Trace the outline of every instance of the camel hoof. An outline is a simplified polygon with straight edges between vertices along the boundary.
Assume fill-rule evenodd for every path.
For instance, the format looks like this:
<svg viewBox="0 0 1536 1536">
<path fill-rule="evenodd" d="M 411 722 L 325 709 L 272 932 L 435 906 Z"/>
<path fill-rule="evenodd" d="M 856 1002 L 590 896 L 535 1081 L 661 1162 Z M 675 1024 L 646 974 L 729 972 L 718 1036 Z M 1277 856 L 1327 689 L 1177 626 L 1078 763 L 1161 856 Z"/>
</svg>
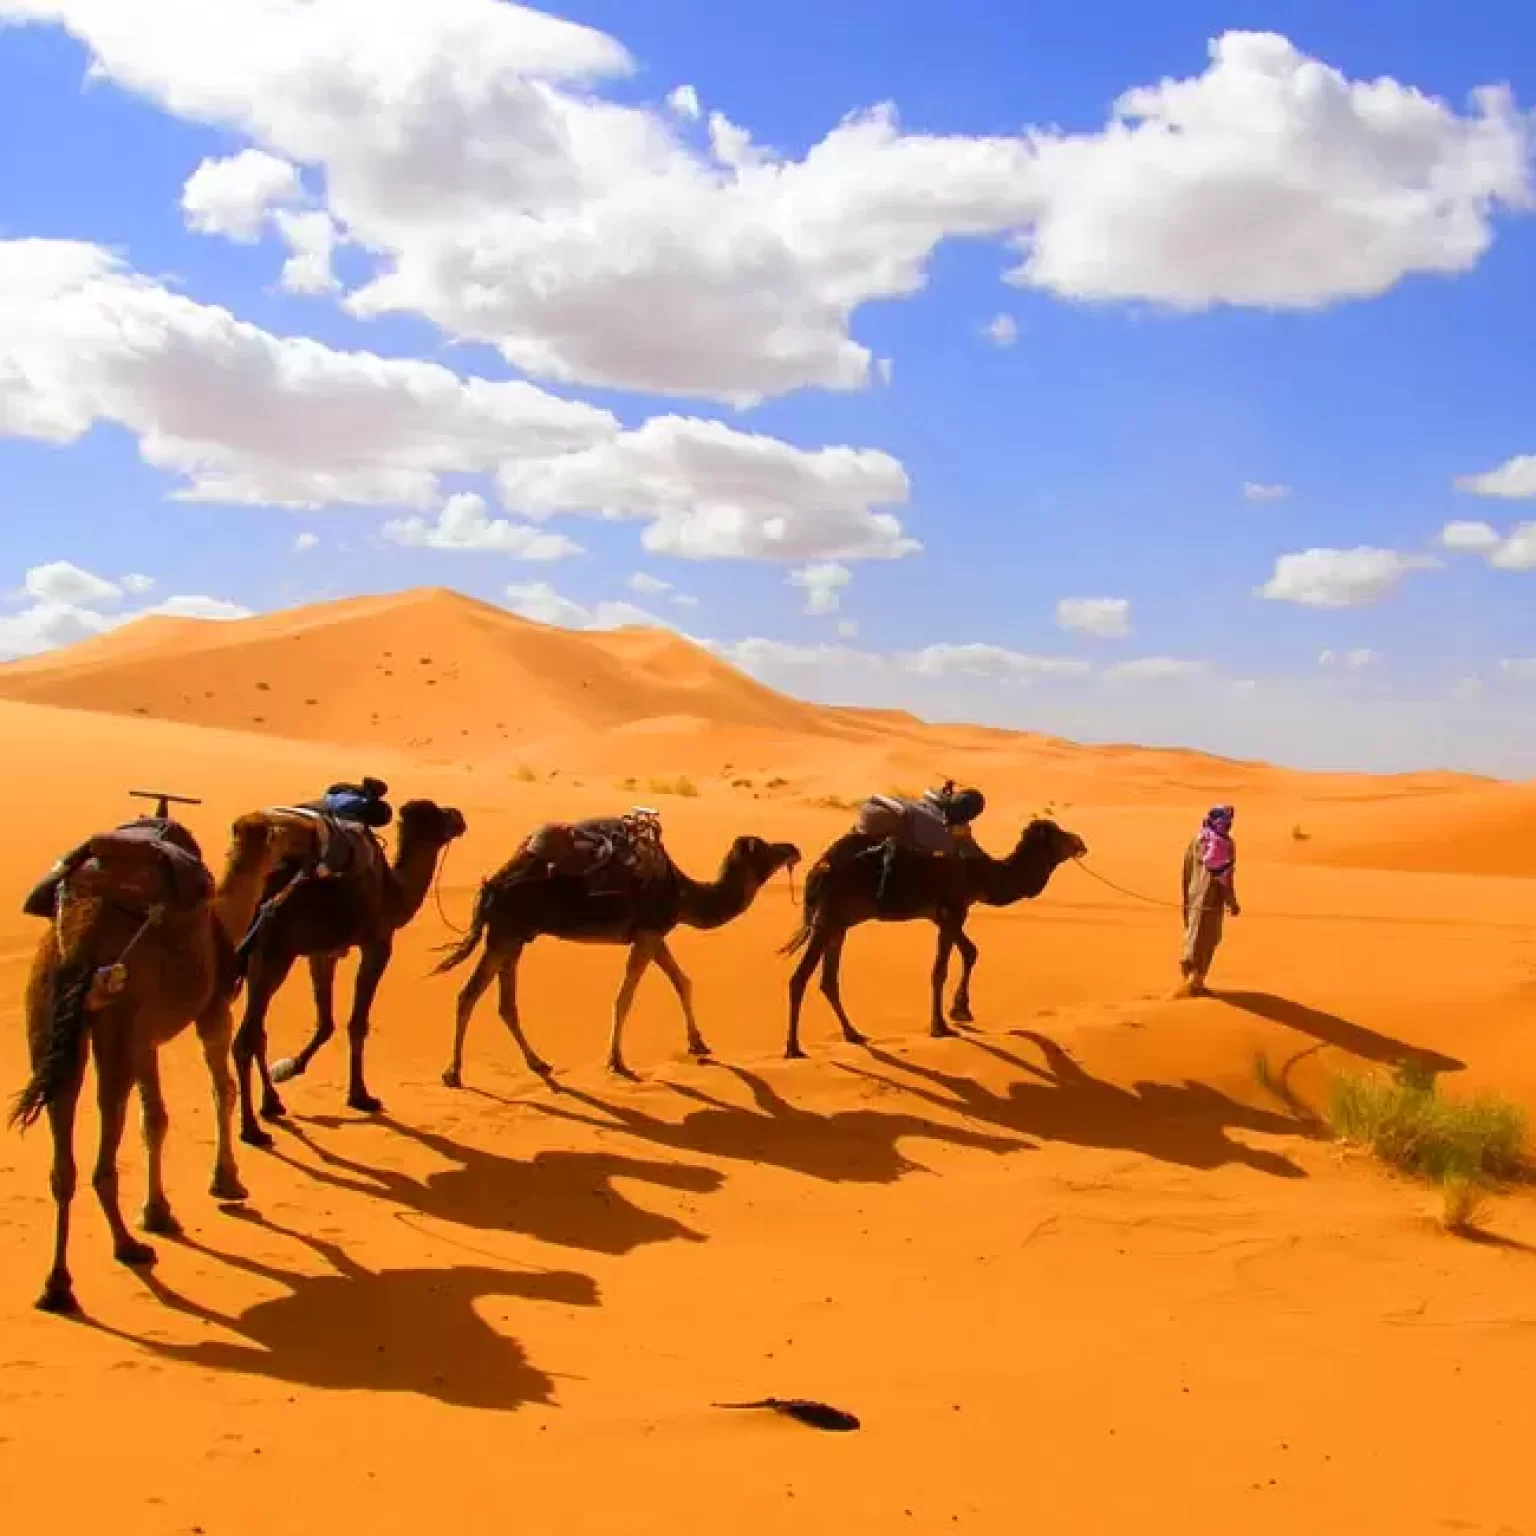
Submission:
<svg viewBox="0 0 1536 1536">
<path fill-rule="evenodd" d="M 364 1091 L 349 1094 L 347 1104 L 349 1108 L 368 1114 L 377 1114 L 383 1111 L 384 1107 L 383 1102 Z"/>
<path fill-rule="evenodd" d="M 611 1074 L 634 1082 L 637 1076 L 627 1063 L 620 1058 L 610 1058 L 606 1064 L 606 1070 Z"/>
<path fill-rule="evenodd" d="M 974 1017 L 970 1009 L 957 1006 L 951 1010 L 950 1021 L 954 1024 L 970 1024 L 975 1022 Z"/>
<path fill-rule="evenodd" d="M 787 1047 L 784 1053 L 785 1059 L 806 1059 L 807 1052 L 797 1044 Z"/>
<path fill-rule="evenodd" d="M 218 1201 L 241 1202 L 248 1198 L 248 1191 L 237 1175 L 232 1170 L 217 1172 L 210 1186 L 210 1195 Z"/>
<path fill-rule="evenodd" d="M 71 1316 L 80 1315 L 81 1309 L 72 1288 L 70 1278 L 50 1276 L 35 1305 L 37 1310 L 57 1315 Z"/>
<path fill-rule="evenodd" d="M 463 1085 L 461 1075 L 457 1068 L 450 1067 L 441 1074 L 441 1080 L 444 1086 L 453 1089 L 460 1089 Z"/>
<path fill-rule="evenodd" d="M 689 1054 L 693 1057 L 699 1059 L 706 1059 L 714 1055 L 706 1041 L 700 1039 L 689 1043 Z"/>
<path fill-rule="evenodd" d="M 284 1102 L 274 1095 L 272 1098 L 264 1100 L 260 1110 L 261 1118 L 272 1121 L 279 1121 L 287 1118 L 288 1113 Z"/>
<path fill-rule="evenodd" d="M 166 1202 L 158 1204 L 147 1204 L 142 1214 L 142 1226 L 145 1231 L 159 1236 L 178 1238 L 184 1236 L 184 1229 Z"/>
<path fill-rule="evenodd" d="M 296 1058 L 283 1058 L 271 1063 L 269 1071 L 272 1081 L 279 1083 L 289 1081 L 301 1075 L 302 1070 Z"/>
<path fill-rule="evenodd" d="M 117 1262 L 133 1268 L 150 1268 L 158 1261 L 155 1250 L 149 1245 L 130 1239 L 115 1247 L 114 1256 Z"/>
<path fill-rule="evenodd" d="M 243 1127 L 240 1133 L 241 1142 L 261 1150 L 271 1150 L 274 1146 L 274 1140 L 272 1136 L 255 1125 Z"/>
<path fill-rule="evenodd" d="M 930 1037 L 934 1039 L 955 1037 L 956 1031 L 948 1025 L 941 1022 L 934 1025 L 930 1031 Z"/>
</svg>

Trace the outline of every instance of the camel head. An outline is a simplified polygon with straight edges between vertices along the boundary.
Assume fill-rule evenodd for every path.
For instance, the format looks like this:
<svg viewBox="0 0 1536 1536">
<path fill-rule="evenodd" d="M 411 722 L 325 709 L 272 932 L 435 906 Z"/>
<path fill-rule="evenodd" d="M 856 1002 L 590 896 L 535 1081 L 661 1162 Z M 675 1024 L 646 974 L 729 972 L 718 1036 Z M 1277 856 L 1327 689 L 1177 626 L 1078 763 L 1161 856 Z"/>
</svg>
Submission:
<svg viewBox="0 0 1536 1536">
<path fill-rule="evenodd" d="M 1063 863 L 1086 856 L 1089 851 L 1085 842 L 1080 836 L 1061 827 L 1052 819 L 1036 818 L 1026 826 L 1021 836 L 1018 848 L 1019 855 L 1029 854 L 1046 859 L 1054 867 Z"/>
<path fill-rule="evenodd" d="M 407 801 L 399 808 L 399 837 L 402 848 L 413 845 L 443 848 L 466 833 L 467 821 L 457 808 L 440 806 L 429 799 Z"/>
<path fill-rule="evenodd" d="M 799 849 L 792 843 L 770 843 L 756 836 L 744 835 L 735 839 L 727 856 L 727 866 L 744 868 L 758 884 L 764 883 L 781 869 L 792 869 L 799 863 L 801 856 Z"/>
</svg>

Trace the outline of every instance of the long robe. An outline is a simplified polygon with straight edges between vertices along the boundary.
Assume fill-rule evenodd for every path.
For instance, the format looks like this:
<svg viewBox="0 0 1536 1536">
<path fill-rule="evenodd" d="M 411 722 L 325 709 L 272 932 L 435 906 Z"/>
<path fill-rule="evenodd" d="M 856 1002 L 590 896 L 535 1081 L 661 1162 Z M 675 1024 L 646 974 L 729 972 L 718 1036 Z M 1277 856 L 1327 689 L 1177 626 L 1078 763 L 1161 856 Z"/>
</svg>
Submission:
<svg viewBox="0 0 1536 1536">
<path fill-rule="evenodd" d="M 1185 927 L 1181 967 L 1185 975 L 1194 981 L 1203 983 L 1223 935 L 1224 920 L 1229 904 L 1235 904 L 1235 844 L 1233 864 L 1220 878 L 1206 868 L 1199 855 L 1199 834 L 1189 842 L 1184 856 L 1182 882 L 1184 923 Z"/>
</svg>

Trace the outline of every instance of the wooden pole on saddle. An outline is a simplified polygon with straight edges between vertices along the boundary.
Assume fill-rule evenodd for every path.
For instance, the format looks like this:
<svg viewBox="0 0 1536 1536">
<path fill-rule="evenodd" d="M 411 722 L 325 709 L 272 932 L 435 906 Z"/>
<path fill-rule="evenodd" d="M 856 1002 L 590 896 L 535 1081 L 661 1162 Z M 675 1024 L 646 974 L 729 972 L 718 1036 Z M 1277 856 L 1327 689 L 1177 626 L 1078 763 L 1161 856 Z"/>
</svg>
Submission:
<svg viewBox="0 0 1536 1536">
<path fill-rule="evenodd" d="M 179 805 L 199 805 L 203 803 L 200 799 L 159 791 L 129 790 L 130 797 L 156 801 L 155 817 L 162 820 L 170 819 L 169 808 L 172 803 Z"/>
</svg>

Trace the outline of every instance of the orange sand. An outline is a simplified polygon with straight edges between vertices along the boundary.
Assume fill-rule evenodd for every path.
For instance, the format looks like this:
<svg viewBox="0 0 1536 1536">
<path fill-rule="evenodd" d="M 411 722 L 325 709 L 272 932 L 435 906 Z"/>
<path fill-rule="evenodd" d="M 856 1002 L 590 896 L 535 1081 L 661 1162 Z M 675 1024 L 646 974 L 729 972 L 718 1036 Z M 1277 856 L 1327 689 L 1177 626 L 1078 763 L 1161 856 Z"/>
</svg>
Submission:
<svg viewBox="0 0 1536 1536">
<path fill-rule="evenodd" d="M 1064 869 L 1039 901 L 976 916 L 978 1028 L 952 1043 L 922 1037 L 931 929 L 861 929 L 850 942 L 844 991 L 874 1049 L 841 1046 L 819 994 L 807 1000 L 808 1063 L 781 1062 L 790 899 L 782 879 L 733 927 L 677 939 L 718 1064 L 688 1062 L 670 989 L 648 977 L 628 1037 L 639 1085 L 599 1071 L 620 952 L 539 944 L 524 967 L 524 1016 L 535 1044 L 560 1068 L 557 1091 L 529 1079 L 488 1005 L 470 1035 L 466 1092 L 441 1087 L 457 979 L 424 976 L 447 932 L 432 902 L 402 940 L 376 1012 L 370 1079 L 389 1111 L 372 1124 L 342 1108 L 339 1045 L 286 1094 L 296 1115 L 273 1156 L 242 1149 L 250 1214 L 227 1215 L 206 1196 L 211 1110 L 193 1038 L 166 1050 L 171 1195 L 188 1230 L 147 1281 L 115 1266 L 87 1184 L 78 1203 L 73 1265 L 88 1324 L 33 1313 L 50 1231 L 46 1133 L 0 1138 L 0 1475 L 7 1529 L 136 1532 L 783 1532 L 1488 1532 L 1536 1530 L 1536 1481 L 1523 1474 L 1536 1355 L 1536 1211 L 1522 1195 L 1493 1207 L 1490 1242 L 1460 1242 L 1434 1227 L 1434 1197 L 1309 1138 L 1253 1072 L 1261 1050 L 1301 1100 L 1317 1103 L 1330 1071 L 1419 1049 L 1455 1059 L 1449 1086 L 1494 1086 L 1536 1107 L 1536 790 L 1455 776 L 1321 777 L 1167 751 L 1099 748 L 786 700 L 670 635 L 553 632 L 441 592 L 345 602 L 225 626 L 158 619 L 0 672 L 11 823 L 0 862 L 0 1079 L 22 1081 L 21 982 L 41 925 L 18 915 L 22 891 L 66 844 L 131 812 L 124 789 L 165 787 L 205 798 L 188 819 L 217 859 L 233 815 L 365 771 L 463 808 L 471 826 L 443 881 L 448 916 L 463 922 L 477 881 L 537 820 L 659 802 L 679 862 L 708 873 L 735 832 L 794 837 L 810 858 L 849 818 L 813 802 L 961 774 L 989 790 L 981 839 L 1000 852 L 1021 819 L 1051 803 L 1116 883 L 1166 899 L 1190 823 L 1216 793 L 1239 803 L 1245 907 L 1216 963 L 1221 999 L 1170 1003 L 1177 919 Z M 859 1413 L 862 1432 L 837 1437 L 709 1404 L 768 1394 L 817 1396 Z M 302 975 L 274 1008 L 274 1055 L 292 1048 L 309 1023 Z M 129 1200 L 142 1190 L 142 1157 L 132 1144 L 122 1159 Z M 683 774 L 701 793 L 664 796 L 646 781 Z M 77 1143 L 88 1171 L 96 1129 L 88 1110 Z"/>
</svg>

